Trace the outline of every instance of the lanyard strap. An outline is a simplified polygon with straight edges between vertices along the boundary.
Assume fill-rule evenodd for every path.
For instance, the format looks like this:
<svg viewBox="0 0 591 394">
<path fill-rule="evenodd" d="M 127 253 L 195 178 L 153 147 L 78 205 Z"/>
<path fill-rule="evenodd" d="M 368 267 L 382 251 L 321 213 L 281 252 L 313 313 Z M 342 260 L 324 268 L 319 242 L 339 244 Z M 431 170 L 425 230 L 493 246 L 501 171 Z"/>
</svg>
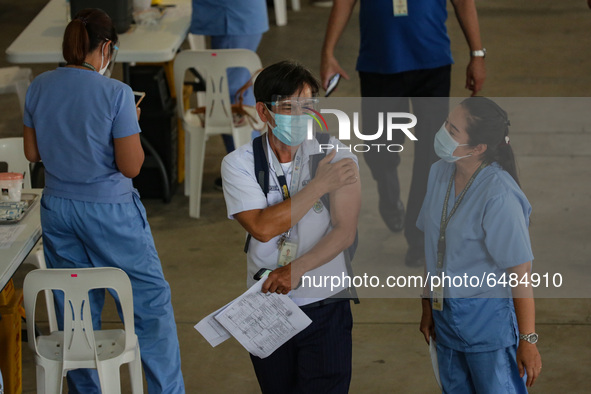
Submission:
<svg viewBox="0 0 591 394">
<path fill-rule="evenodd" d="M 273 150 L 271 148 L 271 153 L 273 164 L 274 169 L 276 173 L 280 186 L 282 192 L 282 196 L 284 201 L 297 193 L 299 189 L 299 184 L 301 173 L 302 168 L 303 156 L 301 146 L 296 153 L 296 155 L 293 161 L 293 165 L 292 176 L 289 188 L 288 189 L 286 177 L 284 173 L 283 169 Z M 266 140 L 265 143 L 266 146 Z"/>
<path fill-rule="evenodd" d="M 303 158 L 302 148 L 300 147 L 296 153 L 296 155 L 293 161 L 292 177 L 291 178 L 290 187 L 288 188 L 285 174 L 282 167 L 273 150 L 271 148 L 271 154 L 274 168 L 281 188 L 283 200 L 287 200 L 291 195 L 295 195 L 299 189 L 299 183 L 301 174 Z M 282 240 L 289 239 L 291 233 L 292 227 L 282 235 Z M 263 145 L 266 149 L 268 136 L 265 133 L 265 140 Z"/>
<path fill-rule="evenodd" d="M 448 217 L 447 210 L 452 187 L 457 168 L 455 168 L 450 178 L 443 206 L 440 226 L 440 230 L 437 248 L 437 269 L 440 273 L 443 269 L 444 258 L 446 247 L 446 229 L 449 222 L 459 206 L 468 190 L 473 183 L 479 173 L 488 164 L 482 163 L 477 170 L 473 173 L 468 182 L 458 197 Z"/>
</svg>

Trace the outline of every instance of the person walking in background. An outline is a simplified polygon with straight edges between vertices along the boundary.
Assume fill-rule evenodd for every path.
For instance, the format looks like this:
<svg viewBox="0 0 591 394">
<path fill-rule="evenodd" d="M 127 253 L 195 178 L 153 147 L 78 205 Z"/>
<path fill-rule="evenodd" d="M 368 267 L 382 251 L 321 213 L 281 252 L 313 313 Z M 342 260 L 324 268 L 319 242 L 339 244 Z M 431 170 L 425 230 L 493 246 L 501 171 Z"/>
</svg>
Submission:
<svg viewBox="0 0 591 394">
<path fill-rule="evenodd" d="M 434 149 L 441 159 L 431 167 L 427 192 L 416 224 L 425 234 L 426 273 L 432 278 L 452 278 L 443 285 L 432 279 L 423 293 L 420 329 L 428 343 L 435 339 L 441 384 L 444 393 L 525 393 L 534 383 L 543 368 L 536 344 L 539 336 L 535 331 L 535 307 L 531 277 L 533 255 L 528 230 L 531 207 L 519 184 L 514 156 L 510 143 L 508 114 L 490 99 L 475 96 L 465 100 L 449 114 L 448 118 L 435 136 Z M 470 278 L 469 285 L 455 286 L 457 277 Z M 487 281 L 476 287 L 472 278 L 484 278 L 485 273 Z"/>
<path fill-rule="evenodd" d="M 138 116 L 131 87 L 102 75 L 113 61 L 118 39 L 113 23 L 107 14 L 97 9 L 86 9 L 79 12 L 66 27 L 63 42 L 63 55 L 68 65 L 41 74 L 31 83 L 26 96 L 24 119 L 24 148 L 27 159 L 32 162 L 43 161 L 45 169 L 45 186 L 41 202 L 41 219 L 45 257 L 48 268 L 75 268 L 114 267 L 122 269 L 130 278 L 133 294 L 135 324 L 149 393 L 184 393 L 179 346 L 169 286 L 164 277 L 144 208 L 130 180 L 139 173 L 144 157 L 139 135 Z M 77 369 L 67 373 L 69 393 L 100 393 L 97 371 L 88 369 Z M 89 293 L 94 329 L 100 330 L 105 293 L 102 289 Z M 59 324 L 63 331 L 63 293 L 55 292 L 56 312 Z"/>
<path fill-rule="evenodd" d="M 266 0 L 192 0 L 192 16 L 190 30 L 191 34 L 210 36 L 211 49 L 233 49 L 237 48 L 248 49 L 256 52 L 262 38 L 263 33 L 269 30 Z M 235 104 L 237 91 L 250 80 L 251 76 L 246 68 L 229 68 L 228 73 L 228 84 L 231 103 Z M 255 106 L 254 92 L 250 88 L 245 91 L 243 98 L 243 105 Z M 222 135 L 227 154 L 235 149 L 234 143 L 231 133 Z M 238 124 L 246 122 L 245 118 L 236 117 L 234 121 Z M 221 178 L 217 178 L 215 182 L 216 188 L 221 189 Z"/>
<path fill-rule="evenodd" d="M 448 34 L 445 24 L 447 17 L 446 0 L 360 0 L 360 12 L 359 16 L 361 36 L 357 70 L 360 76 L 362 97 L 400 97 L 405 99 L 393 101 L 363 101 L 363 127 L 368 135 L 376 130 L 376 113 L 381 112 L 409 112 L 409 98 L 449 97 L 452 59 Z M 434 101 L 419 99 L 411 99 L 414 113 L 419 119 L 414 131 L 418 140 L 415 144 L 413 172 L 406 213 L 401 199 L 397 168 L 400 162 L 399 154 L 385 150 L 367 152 L 364 157 L 377 183 L 379 195 L 379 211 L 388 228 L 393 232 L 404 231 L 409 247 L 404 261 L 410 266 L 421 266 L 424 262 L 424 236 L 415 224 L 425 193 L 430 165 L 437 159 L 433 151 L 433 139 L 435 133 L 449 111 L 447 99 Z M 475 96 L 481 89 L 486 76 L 484 59 L 485 51 L 481 43 L 478 19 L 474 0 L 451 0 L 458 20 L 465 36 L 471 55 L 466 72 L 466 86 Z M 357 0 L 335 0 L 329 18 L 321 56 L 321 81 L 325 90 L 331 77 L 337 73 L 348 79 L 347 73 L 339 64 L 334 54 L 337 43 L 347 24 Z M 394 134 L 392 142 L 385 140 L 386 132 L 376 143 L 401 144 L 405 142 L 402 133 Z"/>
</svg>

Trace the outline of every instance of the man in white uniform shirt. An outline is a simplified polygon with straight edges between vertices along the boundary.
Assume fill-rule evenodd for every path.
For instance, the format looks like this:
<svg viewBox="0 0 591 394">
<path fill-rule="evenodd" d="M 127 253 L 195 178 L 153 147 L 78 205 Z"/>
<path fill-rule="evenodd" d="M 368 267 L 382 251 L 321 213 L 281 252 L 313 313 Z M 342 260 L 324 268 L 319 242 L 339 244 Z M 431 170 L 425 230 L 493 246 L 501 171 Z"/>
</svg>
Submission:
<svg viewBox="0 0 591 394">
<path fill-rule="evenodd" d="M 257 78 L 254 86 L 257 114 L 269 127 L 258 143 L 264 152 L 268 165 L 268 194 L 264 191 L 255 168 L 255 142 L 242 146 L 225 157 L 222 164 L 223 186 L 229 217 L 238 221 L 250 235 L 247 246 L 247 282 L 250 287 L 254 282 L 253 275 L 262 268 L 272 269 L 263 286 L 263 292 L 274 292 L 289 295 L 313 321 L 309 326 L 265 359 L 251 356 L 256 375 L 263 393 L 319 392 L 328 393 L 347 393 L 351 376 L 351 336 L 352 320 L 348 288 L 313 287 L 300 285 L 301 276 L 319 277 L 348 275 L 345 252 L 354 242 L 360 205 L 360 184 L 356 156 L 347 150 L 331 151 L 319 163 L 314 177 L 310 174 L 311 156 L 321 153 L 318 139 L 307 140 L 308 109 L 319 89 L 319 83 L 305 66 L 289 61 L 284 61 L 265 68 Z M 324 203 L 320 200 L 327 193 L 331 203 Z M 335 146 L 341 143 L 332 137 L 328 143 Z"/>
</svg>

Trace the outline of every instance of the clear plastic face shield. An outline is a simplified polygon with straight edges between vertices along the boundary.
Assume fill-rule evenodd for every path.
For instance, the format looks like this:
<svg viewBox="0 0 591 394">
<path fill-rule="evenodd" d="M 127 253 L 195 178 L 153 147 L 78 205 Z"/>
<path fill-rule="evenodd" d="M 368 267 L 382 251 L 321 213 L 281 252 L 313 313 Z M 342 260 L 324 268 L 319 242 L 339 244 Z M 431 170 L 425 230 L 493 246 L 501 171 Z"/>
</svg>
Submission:
<svg viewBox="0 0 591 394">
<path fill-rule="evenodd" d="M 111 77 L 118 51 L 118 43 L 109 42 L 108 44 L 109 52 L 109 56 L 104 60 L 108 62 L 106 65 L 103 65 L 104 68 L 105 66 L 105 70 L 102 74 L 107 77 Z"/>
<path fill-rule="evenodd" d="M 268 110 L 270 111 L 272 119 L 268 120 L 268 124 L 274 135 L 283 143 L 290 146 L 298 146 L 304 142 L 304 140 L 313 138 L 314 131 L 317 126 L 324 128 L 321 122 L 322 118 L 318 111 L 319 103 L 319 99 L 314 97 L 303 97 L 274 95 L 272 101 L 265 103 Z"/>
</svg>

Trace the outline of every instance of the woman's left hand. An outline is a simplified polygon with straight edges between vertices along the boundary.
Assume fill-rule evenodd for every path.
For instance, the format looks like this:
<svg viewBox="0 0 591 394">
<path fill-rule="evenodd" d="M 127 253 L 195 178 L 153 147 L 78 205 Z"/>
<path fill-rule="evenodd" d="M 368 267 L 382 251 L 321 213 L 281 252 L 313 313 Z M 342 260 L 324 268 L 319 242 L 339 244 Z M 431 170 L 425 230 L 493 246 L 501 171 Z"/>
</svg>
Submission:
<svg viewBox="0 0 591 394">
<path fill-rule="evenodd" d="M 529 387 L 533 386 L 534 382 L 540 374 L 542 369 L 542 364 L 541 357 L 536 345 L 523 340 L 520 340 L 517 351 L 516 359 L 520 374 L 522 378 L 526 372 L 527 376 L 526 386 Z"/>
</svg>

